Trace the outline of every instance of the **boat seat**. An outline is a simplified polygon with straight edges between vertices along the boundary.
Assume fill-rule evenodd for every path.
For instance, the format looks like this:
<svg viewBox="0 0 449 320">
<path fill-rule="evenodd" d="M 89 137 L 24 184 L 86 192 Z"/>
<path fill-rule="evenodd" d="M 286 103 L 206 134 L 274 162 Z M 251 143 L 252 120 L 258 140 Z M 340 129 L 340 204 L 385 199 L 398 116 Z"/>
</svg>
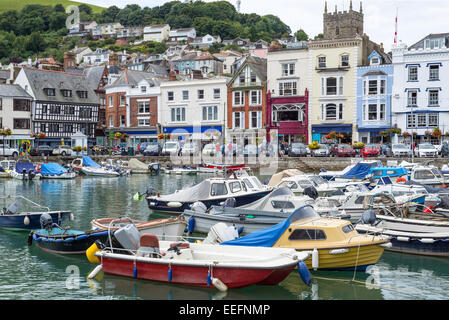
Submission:
<svg viewBox="0 0 449 320">
<path fill-rule="evenodd" d="M 163 255 L 160 251 L 159 245 L 159 241 L 157 236 L 152 234 L 143 234 L 140 238 L 140 246 L 137 252 L 138 257 L 139 256 L 148 257 L 159 257 Z"/>
</svg>

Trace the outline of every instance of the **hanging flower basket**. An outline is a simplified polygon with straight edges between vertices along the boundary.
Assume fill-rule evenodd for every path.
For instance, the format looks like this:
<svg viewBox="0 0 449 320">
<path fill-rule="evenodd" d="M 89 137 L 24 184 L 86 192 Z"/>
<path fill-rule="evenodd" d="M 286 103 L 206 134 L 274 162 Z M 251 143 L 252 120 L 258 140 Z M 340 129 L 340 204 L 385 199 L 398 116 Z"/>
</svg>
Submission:
<svg viewBox="0 0 449 320">
<path fill-rule="evenodd" d="M 410 135 L 410 133 L 408 132 L 403 132 L 402 135 L 404 137 L 409 137 Z"/>
<path fill-rule="evenodd" d="M 159 134 L 158 137 L 159 140 L 163 140 L 165 137 L 165 135 L 163 134 Z"/>
<path fill-rule="evenodd" d="M 433 129 L 432 135 L 436 138 L 437 138 L 441 137 L 442 133 L 440 129 L 437 127 Z"/>
<path fill-rule="evenodd" d="M 0 130 L 0 135 L 5 136 L 10 136 L 12 133 L 11 129 L 7 128 L 9 129 Z"/>
</svg>

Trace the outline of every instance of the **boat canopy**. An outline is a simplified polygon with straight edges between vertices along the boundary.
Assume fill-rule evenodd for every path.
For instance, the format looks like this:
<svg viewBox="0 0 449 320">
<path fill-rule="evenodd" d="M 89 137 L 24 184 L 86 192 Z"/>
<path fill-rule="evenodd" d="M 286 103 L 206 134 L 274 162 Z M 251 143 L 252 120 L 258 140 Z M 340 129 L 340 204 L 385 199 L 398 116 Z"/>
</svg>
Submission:
<svg viewBox="0 0 449 320">
<path fill-rule="evenodd" d="M 31 170 L 33 170 L 36 174 L 37 172 L 34 166 L 31 162 L 17 162 L 16 165 L 16 172 L 18 173 L 22 173 L 24 169 L 25 169 L 27 173 Z"/>
<path fill-rule="evenodd" d="M 41 174 L 45 176 L 52 176 L 56 175 L 58 176 L 63 174 L 67 172 L 67 169 L 66 169 L 59 164 L 57 163 L 45 163 L 41 165 Z"/>
<path fill-rule="evenodd" d="M 94 161 L 88 156 L 83 156 L 83 166 L 92 167 L 101 168 L 101 166 Z"/>
<path fill-rule="evenodd" d="M 221 245 L 238 246 L 270 247 L 272 247 L 284 233 L 291 224 L 297 221 L 308 218 L 315 217 L 319 217 L 312 207 L 307 205 L 299 208 L 292 213 L 288 218 L 281 222 L 271 227 L 257 231 L 243 237 L 221 243 Z"/>
<path fill-rule="evenodd" d="M 210 196 L 210 192 L 211 184 L 209 180 L 205 180 L 200 183 L 191 187 L 186 189 L 180 190 L 172 194 L 166 195 L 162 195 L 159 199 L 163 201 L 182 202 L 192 202 L 204 200 L 208 199 Z"/>
<path fill-rule="evenodd" d="M 263 211 L 267 210 L 268 205 L 270 201 L 272 201 L 273 198 L 281 196 L 290 196 L 295 199 L 295 195 L 291 189 L 287 187 L 282 187 L 277 189 L 276 189 L 264 197 L 256 201 L 246 205 L 238 207 L 241 209 L 260 210 Z"/>
<path fill-rule="evenodd" d="M 352 178 L 359 179 L 364 179 L 369 173 L 371 168 L 379 165 L 378 164 L 377 162 L 361 162 L 356 164 L 356 165 L 343 175 L 342 174 L 341 178 L 348 179 L 354 179 Z"/>
<path fill-rule="evenodd" d="M 408 172 L 406 168 L 402 167 L 376 167 L 370 169 L 369 174 L 372 174 L 374 178 L 389 177 L 398 177 L 403 176 L 408 174 Z"/>
<path fill-rule="evenodd" d="M 148 165 L 144 163 L 137 159 L 133 158 L 131 160 L 130 158 L 128 165 L 130 169 L 139 170 L 148 170 Z"/>
<path fill-rule="evenodd" d="M 289 169 L 282 171 L 273 175 L 270 180 L 268 184 L 268 186 L 276 186 L 282 179 L 295 176 L 297 175 L 301 175 L 305 174 L 301 171 L 296 169 Z"/>
</svg>

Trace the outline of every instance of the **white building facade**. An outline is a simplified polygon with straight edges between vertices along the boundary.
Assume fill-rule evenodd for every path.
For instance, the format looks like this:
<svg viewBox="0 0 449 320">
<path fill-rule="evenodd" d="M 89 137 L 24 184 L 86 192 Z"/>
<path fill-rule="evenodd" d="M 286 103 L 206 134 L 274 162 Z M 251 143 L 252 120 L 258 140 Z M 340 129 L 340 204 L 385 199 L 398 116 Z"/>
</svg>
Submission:
<svg viewBox="0 0 449 320">
<path fill-rule="evenodd" d="M 435 138 L 428 134 L 439 128 L 443 135 L 449 131 L 449 33 L 446 34 L 431 34 L 409 48 L 403 42 L 392 46 L 394 73 L 394 81 L 392 93 L 392 123 L 397 125 L 402 131 L 410 134 L 417 133 L 416 143 L 427 141 L 428 142 L 436 143 Z"/>
<path fill-rule="evenodd" d="M 160 42 L 167 41 L 169 37 L 170 30 L 170 26 L 167 24 L 159 24 L 161 25 L 156 25 L 146 26 L 143 31 L 144 36 L 143 40 L 146 41 L 151 41 Z"/>
</svg>

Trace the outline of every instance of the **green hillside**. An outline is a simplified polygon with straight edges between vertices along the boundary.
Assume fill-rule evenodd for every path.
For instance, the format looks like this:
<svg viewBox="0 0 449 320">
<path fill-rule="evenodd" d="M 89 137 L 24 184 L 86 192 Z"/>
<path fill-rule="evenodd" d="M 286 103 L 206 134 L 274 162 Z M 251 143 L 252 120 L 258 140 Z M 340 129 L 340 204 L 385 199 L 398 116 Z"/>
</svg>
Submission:
<svg viewBox="0 0 449 320">
<path fill-rule="evenodd" d="M 65 7 L 72 5 L 78 5 L 83 3 L 74 1 L 64 0 L 0 0 L 0 13 L 9 10 L 15 10 L 20 11 L 24 6 L 32 4 L 49 5 L 53 6 L 57 4 L 61 4 Z M 86 4 L 91 7 L 94 13 L 98 13 L 105 9 L 105 8 L 89 4 Z"/>
</svg>

